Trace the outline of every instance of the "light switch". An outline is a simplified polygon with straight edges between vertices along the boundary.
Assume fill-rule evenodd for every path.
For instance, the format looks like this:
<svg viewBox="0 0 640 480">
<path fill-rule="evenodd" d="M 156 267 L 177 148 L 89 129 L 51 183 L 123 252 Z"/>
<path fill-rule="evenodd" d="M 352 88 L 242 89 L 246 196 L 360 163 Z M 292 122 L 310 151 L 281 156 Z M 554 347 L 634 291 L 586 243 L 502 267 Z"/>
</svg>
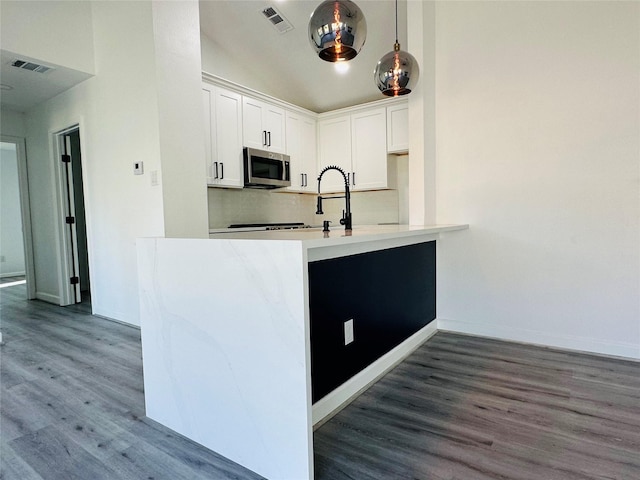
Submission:
<svg viewBox="0 0 640 480">
<path fill-rule="evenodd" d="M 143 173 L 143 162 L 141 161 L 137 161 L 139 162 L 134 162 L 134 175 L 142 175 Z"/>
<path fill-rule="evenodd" d="M 344 344 L 347 345 L 353 342 L 354 340 L 354 321 L 355 320 L 351 319 L 345 322 L 344 323 Z"/>
</svg>

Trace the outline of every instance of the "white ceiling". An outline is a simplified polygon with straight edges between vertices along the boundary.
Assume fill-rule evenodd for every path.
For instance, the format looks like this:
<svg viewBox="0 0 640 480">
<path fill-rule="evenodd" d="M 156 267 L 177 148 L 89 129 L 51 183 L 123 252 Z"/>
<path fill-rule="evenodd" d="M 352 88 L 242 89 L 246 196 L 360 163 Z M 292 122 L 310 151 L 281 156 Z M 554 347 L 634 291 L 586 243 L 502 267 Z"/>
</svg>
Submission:
<svg viewBox="0 0 640 480">
<path fill-rule="evenodd" d="M 40 103 L 56 96 L 74 86 L 91 77 L 89 74 L 68 68 L 55 65 L 32 58 L 14 54 L 5 50 L 0 50 L 0 82 L 2 86 L 0 93 L 0 102 L 3 108 L 7 108 L 16 111 L 23 112 Z M 55 68 L 44 73 L 40 73 L 21 69 L 11 66 L 12 62 L 17 59 L 24 60 Z"/>
<path fill-rule="evenodd" d="M 374 85 L 373 71 L 379 58 L 392 49 L 395 38 L 394 0 L 357 0 L 357 4 L 363 12 L 367 23 L 367 39 L 359 55 L 348 63 L 350 68 L 346 74 L 337 74 L 334 64 L 319 60 L 307 39 L 309 17 L 322 0 L 200 0 L 201 32 L 245 71 L 249 73 L 248 78 L 256 78 L 258 86 L 271 85 L 270 91 L 263 92 L 314 111 L 320 112 L 383 98 Z M 19 111 L 24 111 L 65 91 L 90 77 L 87 73 L 55 65 L 32 58 L 20 57 L 26 60 L 57 67 L 43 74 L 17 69 L 9 64 L 18 57 L 10 52 L 0 49 L 0 82 L 3 86 L 0 95 L 1 107 Z M 274 6 L 295 28 L 281 35 L 260 12 L 267 6 Z M 399 36 L 402 46 L 406 45 L 406 0 L 400 0 L 399 5 Z M 252 85 L 242 82 L 245 86 L 261 90 Z M 12 88 L 5 90 L 4 84 Z"/>
<path fill-rule="evenodd" d="M 230 1 L 200 0 L 200 30 L 228 55 L 234 55 L 244 69 L 250 69 L 255 76 L 261 77 L 261 85 L 272 85 L 271 91 L 264 92 L 313 111 L 320 112 L 383 98 L 374 83 L 373 72 L 378 61 L 383 55 L 392 50 L 395 37 L 395 4 L 393 0 L 354 0 L 365 16 L 367 24 L 367 39 L 359 55 L 349 62 L 349 71 L 343 75 L 336 73 L 334 64 L 319 59 L 308 41 L 308 24 L 310 16 L 322 0 L 238 0 Z M 262 10 L 268 6 L 275 7 L 295 28 L 281 35 L 262 14 Z M 406 50 L 406 0 L 399 1 L 399 41 Z M 251 85 L 244 86 L 262 90 Z"/>
</svg>

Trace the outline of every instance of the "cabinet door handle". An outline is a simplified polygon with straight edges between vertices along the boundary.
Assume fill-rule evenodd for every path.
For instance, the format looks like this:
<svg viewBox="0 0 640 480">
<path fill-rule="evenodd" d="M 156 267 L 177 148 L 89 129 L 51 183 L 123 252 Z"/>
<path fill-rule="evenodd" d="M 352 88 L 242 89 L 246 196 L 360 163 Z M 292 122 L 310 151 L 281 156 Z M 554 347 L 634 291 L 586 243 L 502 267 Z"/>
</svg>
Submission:
<svg viewBox="0 0 640 480">
<path fill-rule="evenodd" d="M 214 173 L 214 179 L 217 179 L 218 177 L 218 162 L 214 162 L 214 170 L 213 175 Z"/>
<path fill-rule="evenodd" d="M 301 187 L 302 187 L 306 186 L 304 184 L 304 175 L 305 174 L 301 173 Z"/>
<path fill-rule="evenodd" d="M 269 132 L 271 131 L 267 132 L 268 136 L 268 142 L 267 146 L 271 147 L 271 132 Z"/>
<path fill-rule="evenodd" d="M 356 184 L 355 177 L 356 179 L 355 174 L 355 173 L 354 171 L 352 176 L 353 178 L 353 186 L 357 185 Z"/>
<path fill-rule="evenodd" d="M 347 175 L 347 183 L 350 184 L 351 184 L 351 172 L 348 172 Z"/>
<path fill-rule="evenodd" d="M 220 162 L 220 170 L 221 172 L 220 179 L 223 179 L 224 177 L 224 173 L 223 162 Z"/>
<path fill-rule="evenodd" d="M 305 185 L 304 185 L 305 187 L 308 186 L 308 178 L 307 174 L 304 174 L 305 180 Z"/>
<path fill-rule="evenodd" d="M 265 130 L 263 130 L 263 146 L 267 146 L 267 131 Z"/>
</svg>

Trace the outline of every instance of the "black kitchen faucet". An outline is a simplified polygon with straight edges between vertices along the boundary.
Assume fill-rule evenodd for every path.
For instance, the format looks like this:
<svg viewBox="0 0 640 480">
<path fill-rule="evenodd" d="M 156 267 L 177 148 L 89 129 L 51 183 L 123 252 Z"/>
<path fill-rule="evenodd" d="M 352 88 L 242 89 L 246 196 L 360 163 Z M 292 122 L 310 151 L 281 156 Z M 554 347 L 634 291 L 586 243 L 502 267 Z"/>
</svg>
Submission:
<svg viewBox="0 0 640 480">
<path fill-rule="evenodd" d="M 345 231 L 351 232 L 352 228 L 352 216 L 350 208 L 350 196 L 349 181 L 347 176 L 343 170 L 337 166 L 331 165 L 324 168 L 320 173 L 318 177 L 318 188 L 317 209 L 316 214 L 323 214 L 322 205 L 322 201 L 325 199 L 345 198 L 346 208 L 343 212 L 343 216 L 340 220 L 340 224 L 345 226 Z M 320 187 L 322 176 L 329 170 L 337 170 L 342 174 L 345 184 L 345 195 L 339 196 L 322 197 L 320 194 L 321 190 Z"/>
</svg>

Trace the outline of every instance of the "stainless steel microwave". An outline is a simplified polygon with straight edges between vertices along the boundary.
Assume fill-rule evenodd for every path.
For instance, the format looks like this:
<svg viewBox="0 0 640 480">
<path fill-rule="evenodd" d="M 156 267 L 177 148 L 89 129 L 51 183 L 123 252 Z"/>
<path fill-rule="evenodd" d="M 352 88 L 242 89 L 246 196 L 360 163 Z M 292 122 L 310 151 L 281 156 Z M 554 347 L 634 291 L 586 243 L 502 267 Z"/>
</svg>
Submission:
<svg viewBox="0 0 640 480">
<path fill-rule="evenodd" d="M 288 155 L 266 151 L 248 147 L 244 147 L 243 151 L 244 163 L 244 181 L 245 187 L 270 189 L 287 187 L 291 185 L 290 172 L 290 158 Z"/>
</svg>

